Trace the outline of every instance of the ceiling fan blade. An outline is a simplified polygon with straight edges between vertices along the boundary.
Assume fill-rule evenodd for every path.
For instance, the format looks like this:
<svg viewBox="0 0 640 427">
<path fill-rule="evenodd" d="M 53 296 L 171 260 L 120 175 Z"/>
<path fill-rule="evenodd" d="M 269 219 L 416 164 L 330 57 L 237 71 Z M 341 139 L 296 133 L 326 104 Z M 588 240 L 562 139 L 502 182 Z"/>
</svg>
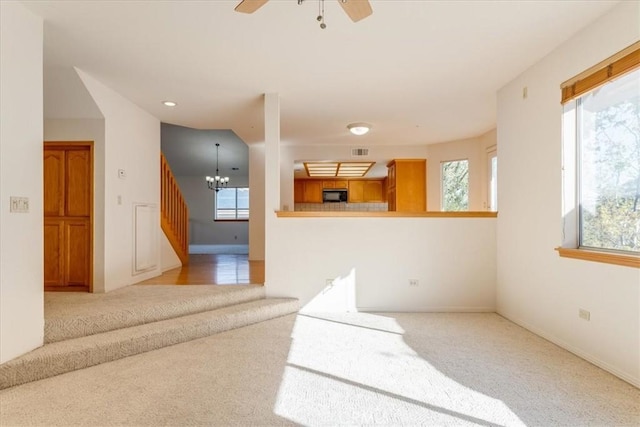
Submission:
<svg viewBox="0 0 640 427">
<path fill-rule="evenodd" d="M 251 14 L 257 10 L 269 0 L 243 0 L 233 9 L 238 12 Z"/>
<path fill-rule="evenodd" d="M 348 16 L 350 17 L 353 22 L 357 22 L 371 15 L 373 12 L 372 8 L 368 0 L 338 0 L 338 1 Z"/>
</svg>

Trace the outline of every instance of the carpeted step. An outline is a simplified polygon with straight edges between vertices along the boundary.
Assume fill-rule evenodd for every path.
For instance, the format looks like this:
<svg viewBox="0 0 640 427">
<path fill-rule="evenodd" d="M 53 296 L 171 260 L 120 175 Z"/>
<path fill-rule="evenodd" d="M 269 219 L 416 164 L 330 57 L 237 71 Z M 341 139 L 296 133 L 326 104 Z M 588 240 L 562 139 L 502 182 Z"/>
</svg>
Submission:
<svg viewBox="0 0 640 427">
<path fill-rule="evenodd" d="M 45 320 L 44 340 L 45 344 L 76 338 L 187 315 L 265 298 L 265 291 L 263 286 L 250 285 L 229 287 L 157 285 L 136 285 L 114 291 L 107 294 L 76 294 L 71 301 L 69 295 L 47 294 L 44 298 L 65 298 L 66 304 L 56 304 L 56 307 L 72 307 L 67 311 L 57 311 L 53 313 L 46 313 Z"/>
<path fill-rule="evenodd" d="M 48 344 L 25 355 L 0 365 L 0 389 L 6 388 L 111 361 L 160 348 L 177 344 L 297 312 L 299 305 L 297 299 L 283 298 L 273 298 L 254 301 L 181 317 L 149 323 L 128 328 Z"/>
</svg>

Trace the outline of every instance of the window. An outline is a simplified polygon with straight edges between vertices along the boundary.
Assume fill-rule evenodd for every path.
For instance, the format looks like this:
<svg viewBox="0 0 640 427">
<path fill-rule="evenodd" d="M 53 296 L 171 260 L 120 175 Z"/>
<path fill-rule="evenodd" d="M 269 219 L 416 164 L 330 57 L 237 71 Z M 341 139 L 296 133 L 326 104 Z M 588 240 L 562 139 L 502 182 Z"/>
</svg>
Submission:
<svg viewBox="0 0 640 427">
<path fill-rule="evenodd" d="M 468 211 L 468 205 L 469 184 L 468 175 L 468 160 L 442 162 L 441 167 L 442 187 L 441 191 L 442 203 L 442 211 Z"/>
<path fill-rule="evenodd" d="M 564 168 L 565 177 L 563 193 L 571 193 L 575 187 L 575 194 L 564 197 L 565 218 L 573 218 L 575 226 L 565 224 L 564 231 L 576 236 L 565 236 L 565 247 L 568 239 L 574 241 L 573 247 L 591 250 L 626 252 L 636 255 L 640 253 L 640 68 L 640 49 L 636 50 L 618 57 L 585 76 L 580 76 L 570 85 L 563 85 L 565 151 Z M 575 158 L 575 167 L 571 164 L 570 155 Z M 570 175 L 575 175 L 573 182 Z"/>
<path fill-rule="evenodd" d="M 488 162 L 488 191 L 487 210 L 495 212 L 498 210 L 497 183 L 497 169 L 498 165 L 497 156 L 497 151 L 495 146 L 488 150 L 487 154 Z"/>
<path fill-rule="evenodd" d="M 218 191 L 215 196 L 215 220 L 249 220 L 249 188 L 223 188 Z"/>
</svg>

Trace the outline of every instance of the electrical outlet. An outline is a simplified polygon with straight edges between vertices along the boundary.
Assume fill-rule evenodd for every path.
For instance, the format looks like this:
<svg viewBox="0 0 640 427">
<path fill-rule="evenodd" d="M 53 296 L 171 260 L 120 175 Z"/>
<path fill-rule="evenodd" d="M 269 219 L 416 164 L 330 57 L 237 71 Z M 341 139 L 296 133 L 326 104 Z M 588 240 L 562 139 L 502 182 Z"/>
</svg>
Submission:
<svg viewBox="0 0 640 427">
<path fill-rule="evenodd" d="M 590 312 L 584 309 L 579 309 L 579 317 L 587 321 L 590 321 Z"/>
<path fill-rule="evenodd" d="M 415 287 L 419 286 L 419 280 L 417 279 L 409 279 L 409 286 Z"/>
</svg>

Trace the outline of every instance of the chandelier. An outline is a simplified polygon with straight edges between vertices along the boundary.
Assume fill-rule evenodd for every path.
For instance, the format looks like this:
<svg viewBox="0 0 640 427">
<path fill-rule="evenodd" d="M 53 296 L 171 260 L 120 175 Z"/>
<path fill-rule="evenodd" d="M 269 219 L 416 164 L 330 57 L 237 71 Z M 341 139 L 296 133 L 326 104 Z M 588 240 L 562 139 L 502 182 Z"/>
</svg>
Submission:
<svg viewBox="0 0 640 427">
<path fill-rule="evenodd" d="M 219 148 L 220 144 L 216 142 L 216 173 L 214 177 L 208 176 L 206 178 L 207 184 L 209 189 L 217 192 L 221 189 L 227 187 L 230 179 L 229 177 L 221 177 L 219 171 Z"/>
</svg>

